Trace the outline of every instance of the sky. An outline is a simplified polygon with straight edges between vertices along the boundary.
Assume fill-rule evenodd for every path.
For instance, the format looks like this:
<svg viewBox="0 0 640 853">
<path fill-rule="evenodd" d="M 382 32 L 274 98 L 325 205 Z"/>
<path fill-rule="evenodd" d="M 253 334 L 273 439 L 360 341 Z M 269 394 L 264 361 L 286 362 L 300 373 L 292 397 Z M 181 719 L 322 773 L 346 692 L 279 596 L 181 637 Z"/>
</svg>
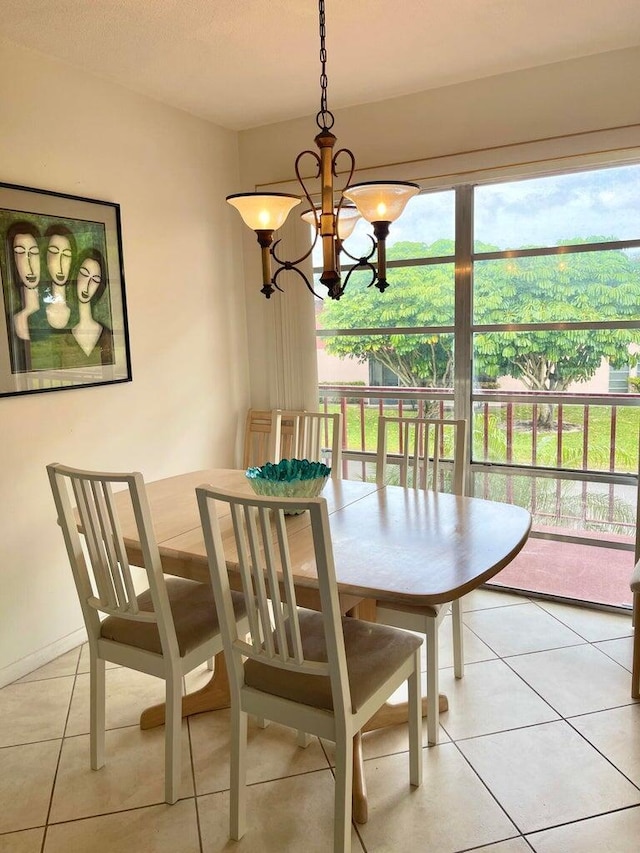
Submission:
<svg viewBox="0 0 640 853">
<path fill-rule="evenodd" d="M 640 239 L 640 164 L 480 186 L 475 190 L 475 239 L 504 249 L 531 246 L 555 245 L 561 240 L 599 236 L 609 239 Z M 454 239 L 454 191 L 450 190 L 420 195 L 411 200 L 401 218 L 391 225 L 388 245 L 405 240 L 429 243 L 442 238 Z M 345 246 L 357 256 L 370 244 L 364 236 L 371 227 L 361 221 Z"/>
</svg>

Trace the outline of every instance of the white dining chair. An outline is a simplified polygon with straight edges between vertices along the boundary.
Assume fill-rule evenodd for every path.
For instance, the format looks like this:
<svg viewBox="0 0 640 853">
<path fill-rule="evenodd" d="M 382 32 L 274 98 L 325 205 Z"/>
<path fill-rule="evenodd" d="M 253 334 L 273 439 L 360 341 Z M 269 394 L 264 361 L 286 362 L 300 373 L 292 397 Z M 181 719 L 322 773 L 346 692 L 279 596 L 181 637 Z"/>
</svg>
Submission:
<svg viewBox="0 0 640 853">
<path fill-rule="evenodd" d="M 179 798 L 181 768 L 182 691 L 184 675 L 222 650 L 222 640 L 212 592 L 210 585 L 175 577 L 165 579 L 155 538 L 142 475 L 138 473 L 103 473 L 74 469 L 56 463 L 46 466 L 87 631 L 90 659 L 90 764 L 95 771 L 105 764 L 105 660 L 166 680 L 165 755 L 165 799 L 170 805 Z M 142 553 L 148 588 L 137 595 L 114 499 L 114 488 L 128 490 Z M 243 597 L 233 592 L 230 596 L 233 620 L 240 619 L 241 626 L 247 624 Z"/>
<path fill-rule="evenodd" d="M 342 413 L 315 412 L 278 409 L 279 423 L 279 435 L 277 439 L 279 448 L 279 458 L 296 458 L 323 462 L 331 467 L 331 477 L 339 480 L 342 475 Z"/>
<path fill-rule="evenodd" d="M 380 416 L 378 424 L 378 438 L 376 464 L 376 477 L 378 485 L 385 485 L 389 479 L 389 459 L 398 467 L 397 483 L 406 488 L 440 491 L 447 490 L 460 495 L 464 492 L 466 465 L 466 421 L 462 419 L 446 419 Z M 427 723 L 428 743 L 438 743 L 439 723 L 439 703 L 438 674 L 439 660 L 438 629 L 451 608 L 453 635 L 454 670 L 456 679 L 464 676 L 463 628 L 461 598 L 445 604 L 420 607 L 378 603 L 375 616 L 379 622 L 408 630 L 422 632 L 426 638 L 427 676 Z M 398 441 L 398 452 L 388 454 L 389 432 L 394 432 Z"/>
<path fill-rule="evenodd" d="M 401 684 L 408 681 L 410 783 L 417 787 L 421 781 L 420 637 L 392 628 L 341 616 L 326 499 L 309 499 L 248 497 L 202 485 L 196 489 L 214 594 L 220 618 L 231 693 L 230 837 L 237 840 L 246 833 L 247 714 L 257 715 L 336 743 L 335 775 L 334 852 L 351 850 L 353 737 Z M 301 548 L 308 548 L 309 562 L 315 561 L 322 612 L 298 608 L 289 549 L 295 547 L 299 558 Z M 235 587 L 241 582 L 250 626 L 250 637 L 240 636 L 233 614 L 230 573 Z M 284 510 L 308 510 L 310 526 L 302 532 L 296 524 L 295 542 L 290 542 Z M 214 503 L 223 501 L 231 514 L 219 517 Z"/>
</svg>

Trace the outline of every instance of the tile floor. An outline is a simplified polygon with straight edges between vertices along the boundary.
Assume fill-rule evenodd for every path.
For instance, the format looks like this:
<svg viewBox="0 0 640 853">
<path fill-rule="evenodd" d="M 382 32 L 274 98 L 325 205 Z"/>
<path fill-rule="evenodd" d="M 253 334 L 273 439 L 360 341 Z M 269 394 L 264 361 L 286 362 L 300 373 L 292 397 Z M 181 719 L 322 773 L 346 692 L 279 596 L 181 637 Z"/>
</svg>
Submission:
<svg viewBox="0 0 640 853">
<path fill-rule="evenodd" d="M 370 822 L 353 828 L 353 850 L 501 853 L 636 853 L 640 843 L 640 704 L 630 700 L 631 626 L 629 616 L 531 600 L 498 591 L 478 590 L 465 600 L 466 676 L 459 682 L 453 677 L 448 621 L 441 628 L 441 690 L 449 696 L 450 710 L 441 715 L 441 743 L 424 750 L 424 781 L 421 789 L 409 789 L 406 729 L 399 727 L 365 735 L 366 774 L 370 801 Z M 249 777 L 249 830 L 240 844 L 227 841 L 228 791 L 228 711 L 195 716 L 183 725 L 184 760 L 182 798 L 174 807 L 163 804 L 163 728 L 142 733 L 136 724 L 141 708 L 162 699 L 163 682 L 113 666 L 107 674 L 107 765 L 96 773 L 88 768 L 88 655 L 80 647 L 0 691 L 0 853 L 119 853 L 130 850 L 157 853 L 328 851 L 332 850 L 332 746 L 315 740 L 306 751 L 297 747 L 294 733 L 282 727 L 250 728 Z M 205 668 L 187 679 L 190 689 L 209 677 Z"/>
</svg>

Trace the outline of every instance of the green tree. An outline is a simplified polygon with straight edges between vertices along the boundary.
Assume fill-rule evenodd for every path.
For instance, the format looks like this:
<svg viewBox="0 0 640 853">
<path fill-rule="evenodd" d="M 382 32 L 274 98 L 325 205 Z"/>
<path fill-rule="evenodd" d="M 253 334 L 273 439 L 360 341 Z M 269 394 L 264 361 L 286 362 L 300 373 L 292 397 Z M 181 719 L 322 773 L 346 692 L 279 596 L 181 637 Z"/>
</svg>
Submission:
<svg viewBox="0 0 640 853">
<path fill-rule="evenodd" d="M 640 267 L 621 251 L 576 253 L 477 262 L 474 271 L 475 323 L 480 324 L 505 323 L 583 322 L 637 319 L 640 305 Z M 565 391 L 570 383 L 584 381 L 592 377 L 604 357 L 616 368 L 629 364 L 629 343 L 640 343 L 640 333 L 636 330 L 567 329 L 559 331 L 486 332 L 475 335 L 475 374 L 495 379 L 509 374 L 533 391 Z M 391 270 L 391 288 L 384 294 L 366 286 L 367 277 L 353 275 L 341 301 L 325 302 L 318 321 L 325 329 L 394 328 L 453 324 L 454 303 L 453 264 L 429 266 L 403 266 Z M 452 335 L 392 334 L 326 337 L 326 350 L 331 354 L 364 362 L 372 357 L 398 374 L 401 384 L 413 387 L 450 387 L 452 383 Z M 453 241 L 442 240 L 431 245 L 403 242 L 394 245 L 388 252 L 389 260 L 452 255 Z M 552 407 L 539 407 L 540 425 L 551 425 Z M 476 251 L 498 251 L 496 246 L 478 245 Z M 570 240 L 563 244 L 589 243 L 603 238 L 592 238 L 588 241 Z"/>
<path fill-rule="evenodd" d="M 637 320 L 640 307 L 640 269 L 621 251 L 601 251 L 478 262 L 474 270 L 474 301 L 477 308 L 475 319 L 477 323 L 555 322 L 559 320 L 571 323 L 607 320 Z M 526 331 L 477 334 L 474 341 L 477 367 L 486 376 L 496 378 L 507 375 L 522 381 L 527 388 L 536 391 L 563 392 L 572 383 L 585 381 L 592 377 L 604 357 L 613 368 L 622 368 L 630 363 L 629 344 L 640 342 L 640 332 L 627 329 L 568 329 L 559 331 Z M 541 426 L 552 426 L 553 406 L 539 406 L 539 422 Z M 605 238 L 594 237 L 587 240 L 564 241 L 560 245 L 596 242 Z"/>
<path fill-rule="evenodd" d="M 327 329 L 396 328 L 437 325 L 452 325 L 454 316 L 453 264 L 432 266 L 406 266 L 391 271 L 391 287 L 383 294 L 374 287 L 368 287 L 370 277 L 364 273 L 354 273 L 340 301 L 326 300 L 318 319 L 321 327 Z M 453 338 L 451 334 L 394 334 L 329 337 L 325 339 L 326 351 L 341 358 L 349 357 L 365 364 L 371 357 L 395 373 L 403 386 L 414 387 L 451 387 L 453 380 Z M 388 258 L 398 260 L 419 257 L 428 251 L 432 255 L 447 255 L 453 252 L 453 242 L 442 240 L 428 247 L 424 244 L 404 242 L 395 244 L 388 252 Z"/>
</svg>

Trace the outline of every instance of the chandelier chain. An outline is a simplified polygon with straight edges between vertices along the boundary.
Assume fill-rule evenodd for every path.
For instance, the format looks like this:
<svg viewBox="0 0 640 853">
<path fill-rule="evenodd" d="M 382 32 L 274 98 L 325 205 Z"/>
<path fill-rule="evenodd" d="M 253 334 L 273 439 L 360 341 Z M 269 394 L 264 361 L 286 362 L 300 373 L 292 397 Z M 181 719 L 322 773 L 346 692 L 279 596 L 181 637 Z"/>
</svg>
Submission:
<svg viewBox="0 0 640 853">
<path fill-rule="evenodd" d="M 327 90 L 328 80 L 326 71 L 327 53 L 325 43 L 326 34 L 325 15 L 325 0 L 319 0 L 319 21 L 320 51 L 319 55 L 321 66 L 320 83 L 321 91 L 320 110 L 316 117 L 316 122 L 321 130 L 325 131 L 331 128 L 334 123 L 334 116 L 329 110 L 327 104 Z"/>
</svg>

